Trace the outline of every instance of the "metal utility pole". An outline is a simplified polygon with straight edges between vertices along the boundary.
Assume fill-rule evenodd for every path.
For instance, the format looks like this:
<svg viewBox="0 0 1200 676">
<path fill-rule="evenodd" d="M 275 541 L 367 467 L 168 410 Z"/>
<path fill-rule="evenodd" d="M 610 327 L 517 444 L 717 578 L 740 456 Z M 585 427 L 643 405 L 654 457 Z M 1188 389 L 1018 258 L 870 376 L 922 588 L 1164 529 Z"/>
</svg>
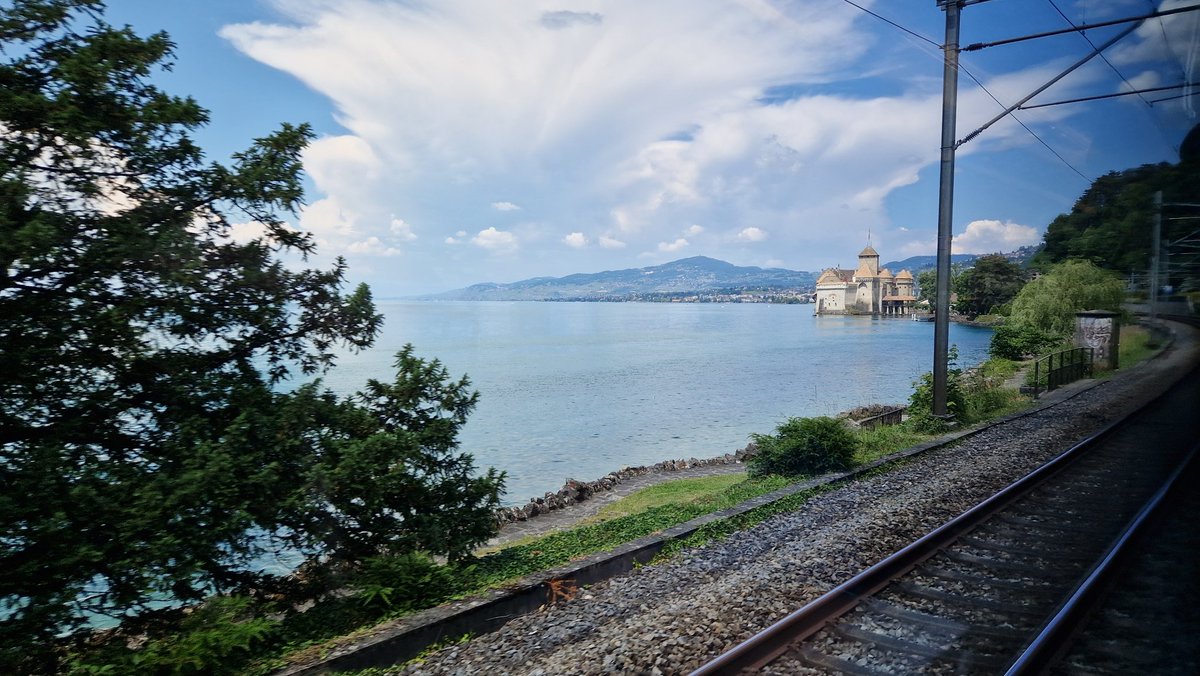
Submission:
<svg viewBox="0 0 1200 676">
<path fill-rule="evenodd" d="M 961 7 L 958 0 L 937 0 L 946 13 L 944 52 L 944 73 L 938 227 L 936 262 L 935 328 L 934 335 L 932 414 L 936 416 L 947 417 L 947 397 L 949 310 L 953 200 L 956 140 L 956 111 L 958 82 L 959 24 Z"/>
<path fill-rule="evenodd" d="M 1153 196 L 1154 211 L 1152 243 L 1152 258 L 1150 276 L 1150 313 L 1151 319 L 1157 319 L 1157 311 L 1160 281 L 1159 279 L 1161 235 L 1162 191 L 1156 191 Z"/>
</svg>

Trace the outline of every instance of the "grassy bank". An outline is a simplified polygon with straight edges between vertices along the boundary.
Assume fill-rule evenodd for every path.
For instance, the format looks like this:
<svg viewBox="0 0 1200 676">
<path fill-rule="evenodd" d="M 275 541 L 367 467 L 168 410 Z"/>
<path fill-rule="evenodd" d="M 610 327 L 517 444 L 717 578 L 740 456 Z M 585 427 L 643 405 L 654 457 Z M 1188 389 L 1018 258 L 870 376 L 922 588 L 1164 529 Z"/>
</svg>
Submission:
<svg viewBox="0 0 1200 676">
<path fill-rule="evenodd" d="M 150 642 L 165 665 L 193 660 L 206 673 L 264 673 L 291 664 L 311 661 L 373 633 L 378 624 L 455 599 L 467 597 L 670 528 L 695 518 L 730 507 L 811 477 L 770 475 L 756 478 L 730 474 L 672 481 L 651 486 L 604 507 L 594 518 L 571 529 L 544 535 L 465 562 L 438 564 L 421 555 L 390 557 L 340 580 L 344 593 L 327 596 L 302 612 L 262 600 L 238 602 L 232 612 L 219 616 L 213 624 L 179 632 Z M 1017 368 L 1010 363 L 989 362 L 963 383 L 966 409 L 974 421 L 1006 414 L 1023 399 L 997 385 Z M 680 551 L 725 537 L 779 513 L 795 510 L 810 498 L 833 488 L 817 487 L 736 516 L 709 523 L 690 537 L 670 543 L 656 560 L 660 561 Z M 854 431 L 853 465 L 865 464 L 933 438 L 934 434 L 909 424 Z M 108 664 L 131 665 L 132 656 L 103 650 L 76 661 L 80 672 L 99 671 Z"/>
</svg>

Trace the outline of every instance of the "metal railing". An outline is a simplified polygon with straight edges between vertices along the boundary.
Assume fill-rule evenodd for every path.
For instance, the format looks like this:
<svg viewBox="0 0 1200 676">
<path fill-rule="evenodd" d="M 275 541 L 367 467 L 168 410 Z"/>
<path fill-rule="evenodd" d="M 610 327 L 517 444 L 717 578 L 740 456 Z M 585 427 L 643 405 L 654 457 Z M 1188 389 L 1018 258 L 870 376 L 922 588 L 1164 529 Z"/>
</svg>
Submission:
<svg viewBox="0 0 1200 676">
<path fill-rule="evenodd" d="M 907 407 L 899 407 L 880 414 L 857 421 L 857 425 L 861 428 L 866 429 L 871 429 L 880 426 L 898 425 L 902 420 L 903 414 L 907 411 Z"/>
<path fill-rule="evenodd" d="M 1094 348 L 1080 347 L 1063 350 L 1041 357 L 1034 362 L 1033 377 L 1033 394 L 1035 398 L 1043 391 L 1052 391 L 1062 386 L 1083 378 L 1090 378 L 1093 374 Z"/>
</svg>

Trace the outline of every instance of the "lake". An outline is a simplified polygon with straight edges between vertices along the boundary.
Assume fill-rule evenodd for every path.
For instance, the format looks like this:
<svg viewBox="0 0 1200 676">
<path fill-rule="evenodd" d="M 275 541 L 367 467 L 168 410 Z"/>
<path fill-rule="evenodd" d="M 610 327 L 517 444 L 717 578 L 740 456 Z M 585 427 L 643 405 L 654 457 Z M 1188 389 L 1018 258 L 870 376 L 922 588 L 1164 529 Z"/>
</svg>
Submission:
<svg viewBox="0 0 1200 676">
<path fill-rule="evenodd" d="M 751 432 L 769 432 L 788 416 L 832 415 L 863 404 L 906 402 L 914 381 L 932 365 L 933 324 L 899 319 L 813 316 L 813 305 L 724 304 L 386 301 L 377 304 L 387 320 L 373 349 L 343 356 L 323 381 L 337 393 L 352 394 L 369 378 L 391 380 L 394 353 L 406 343 L 413 343 L 417 356 L 440 359 L 455 379 L 466 373 L 482 397 L 461 434 L 462 449 L 475 455 L 477 466 L 493 466 L 508 473 L 506 504 L 519 503 L 559 488 L 568 477 L 589 481 L 624 466 L 652 464 L 661 460 L 721 455 L 747 445 Z M 984 361 L 991 330 L 951 324 L 950 342 L 958 347 L 962 367 Z"/>
</svg>

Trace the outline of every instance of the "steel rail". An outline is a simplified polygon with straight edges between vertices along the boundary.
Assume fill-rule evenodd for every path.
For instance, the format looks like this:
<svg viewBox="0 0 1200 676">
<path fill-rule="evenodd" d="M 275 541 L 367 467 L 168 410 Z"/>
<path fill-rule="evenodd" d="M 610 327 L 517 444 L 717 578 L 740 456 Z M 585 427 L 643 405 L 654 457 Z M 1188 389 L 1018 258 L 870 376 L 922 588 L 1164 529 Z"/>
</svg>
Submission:
<svg viewBox="0 0 1200 676">
<path fill-rule="evenodd" d="M 1089 436 L 1046 463 L 975 506 L 863 571 L 859 574 L 692 672 L 692 676 L 707 676 L 719 674 L 734 674 L 747 669 L 758 670 L 784 653 L 794 643 L 807 638 L 921 563 L 944 549 L 960 537 L 1058 472 L 1138 415 L 1171 393 L 1172 389 Z"/>
<path fill-rule="evenodd" d="M 1151 400 L 1077 443 L 1051 460 L 987 499 L 877 563 L 692 672 L 692 676 L 707 676 L 719 674 L 735 674 L 748 670 L 759 670 L 785 653 L 796 643 L 805 640 L 926 560 L 948 547 L 961 536 L 1056 474 L 1138 416 L 1163 402 L 1180 387 L 1179 381 Z M 1200 320 L 1173 315 L 1173 320 L 1200 327 Z"/>
<path fill-rule="evenodd" d="M 1200 444 L 1192 448 L 1163 485 L 1139 511 L 1102 559 L 1025 649 L 1011 664 L 1005 672 L 1006 676 L 1019 676 L 1042 673 L 1069 647 L 1069 640 L 1115 578 L 1122 564 L 1133 552 L 1133 544 L 1160 510 L 1190 464 L 1200 452 Z"/>
</svg>

